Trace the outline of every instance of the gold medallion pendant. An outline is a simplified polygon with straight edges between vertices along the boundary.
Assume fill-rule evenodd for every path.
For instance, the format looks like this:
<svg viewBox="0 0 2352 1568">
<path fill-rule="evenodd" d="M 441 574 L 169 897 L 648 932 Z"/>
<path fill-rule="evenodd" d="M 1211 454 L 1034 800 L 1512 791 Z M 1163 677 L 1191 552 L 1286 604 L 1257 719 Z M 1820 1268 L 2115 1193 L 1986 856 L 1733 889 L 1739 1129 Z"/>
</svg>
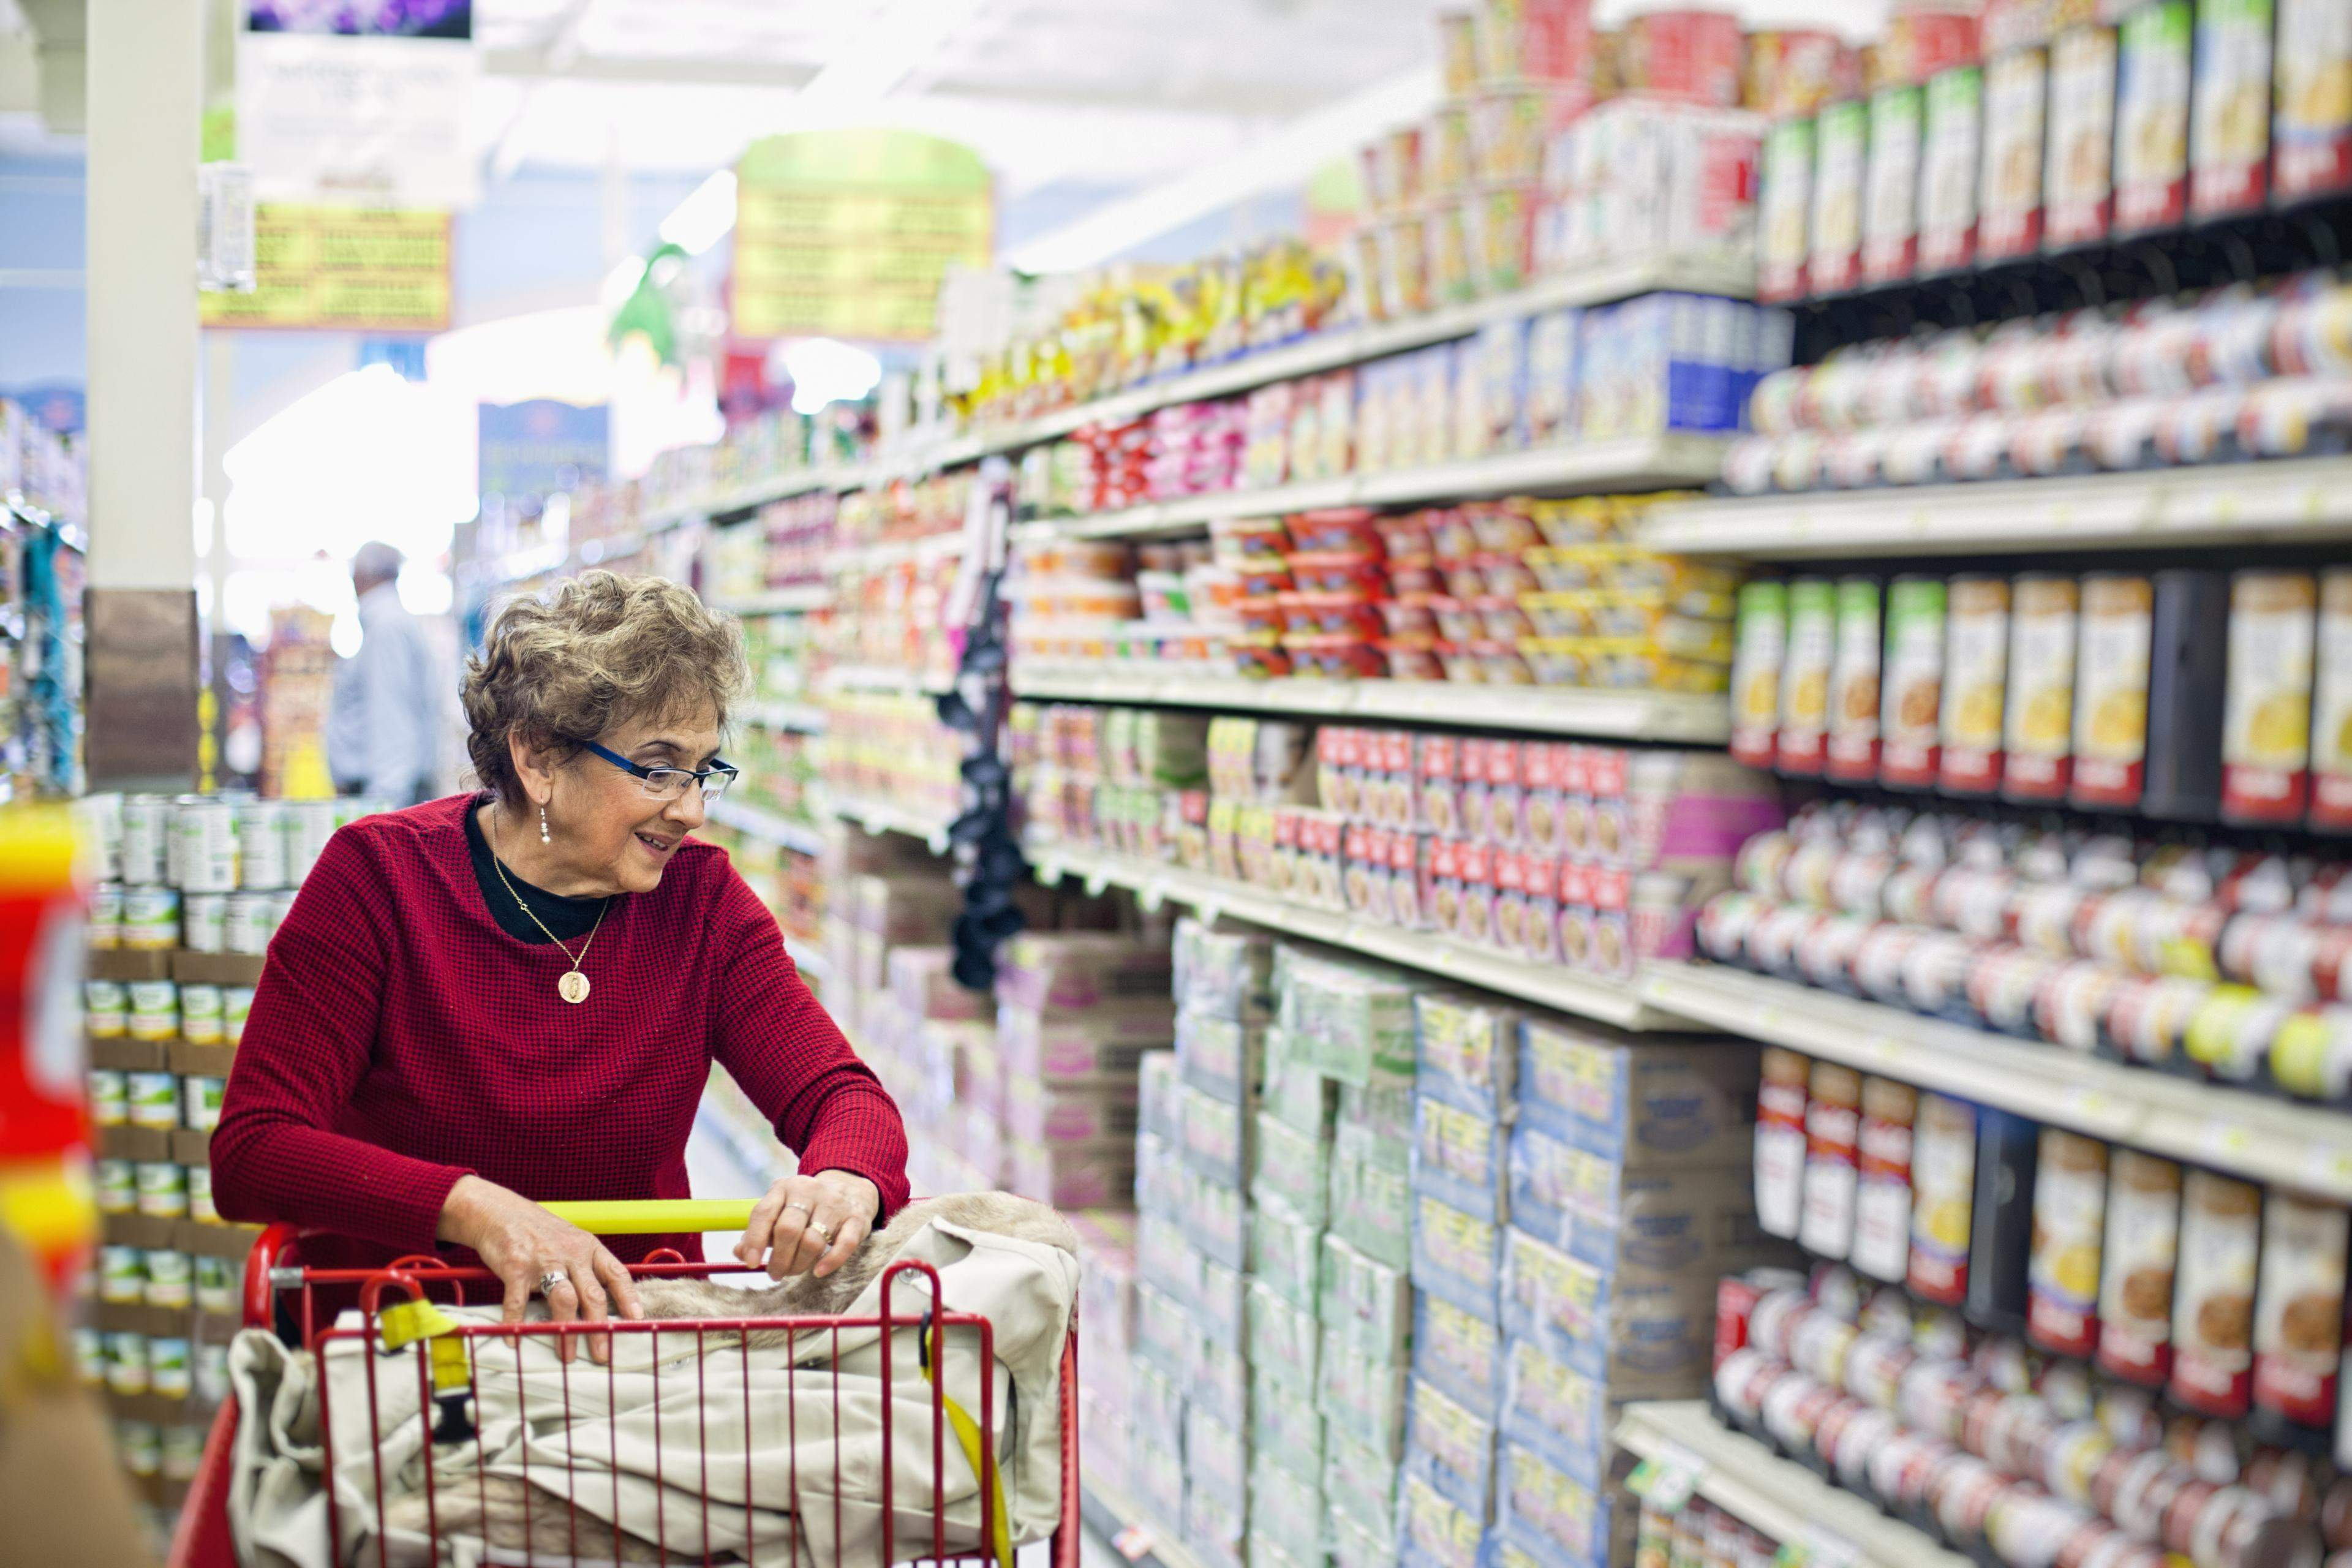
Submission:
<svg viewBox="0 0 2352 1568">
<path fill-rule="evenodd" d="M 589 979 L 576 968 L 563 974 L 559 982 L 558 990 L 562 999 L 568 1003 L 576 1005 L 585 1000 L 591 990 Z"/>
</svg>

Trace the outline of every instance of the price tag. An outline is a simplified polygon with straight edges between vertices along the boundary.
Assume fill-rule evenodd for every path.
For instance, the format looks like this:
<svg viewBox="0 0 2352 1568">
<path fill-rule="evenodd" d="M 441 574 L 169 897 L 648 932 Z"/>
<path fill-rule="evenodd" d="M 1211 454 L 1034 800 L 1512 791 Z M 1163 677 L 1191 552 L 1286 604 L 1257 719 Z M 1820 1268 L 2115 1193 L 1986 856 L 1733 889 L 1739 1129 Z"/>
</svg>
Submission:
<svg viewBox="0 0 2352 1568">
<path fill-rule="evenodd" d="M 1776 1568 L 1858 1568 L 1863 1559 L 1854 1545 L 1830 1532 L 1813 1527 L 1804 1531 L 1800 1538 L 1781 1542 L 1773 1560 Z"/>
<path fill-rule="evenodd" d="M 1213 926 L 1221 917 L 1222 906 L 1213 898 L 1204 898 L 1194 901 L 1195 911 L 1203 925 Z"/>
<path fill-rule="evenodd" d="M 1642 1460 L 1628 1476 L 1626 1486 L 1650 1507 L 1667 1515 L 1678 1514 L 1694 1495 L 1706 1469 L 1702 1460 L 1682 1449 L 1668 1446 L 1658 1453 Z"/>
<path fill-rule="evenodd" d="M 1060 864 L 1050 861 L 1037 863 L 1033 868 L 1033 875 L 1041 885 L 1049 887 L 1057 886 L 1065 876 L 1065 869 Z"/>
<path fill-rule="evenodd" d="M 2306 1151 L 2304 1164 L 2312 1184 L 2321 1192 L 2339 1196 L 2352 1189 L 2352 1152 L 2315 1145 Z"/>
<path fill-rule="evenodd" d="M 927 840 L 927 845 L 933 855 L 945 855 L 950 846 L 950 837 L 946 829 L 942 827 L 932 830 Z"/>
<path fill-rule="evenodd" d="M 1118 1531 L 1112 1539 L 1111 1543 L 1125 1560 L 1131 1563 L 1139 1562 L 1153 1552 L 1156 1542 L 1150 1532 L 1139 1525 L 1129 1525 Z"/>
<path fill-rule="evenodd" d="M 1087 872 L 1084 880 L 1085 891 L 1088 897 L 1099 897 L 1108 886 L 1108 876 L 1104 871 L 1097 869 Z"/>
<path fill-rule="evenodd" d="M 1137 902 L 1139 909 L 1144 914 L 1156 914 L 1164 904 L 1167 894 L 1165 885 L 1157 880 L 1150 880 L 1141 885 L 1137 891 Z"/>
<path fill-rule="evenodd" d="M 2243 1125 L 2215 1119 L 2204 1122 L 2200 1143 L 2209 1156 L 2222 1160 L 2240 1160 L 2252 1149 L 2253 1141 L 2250 1130 Z"/>
</svg>

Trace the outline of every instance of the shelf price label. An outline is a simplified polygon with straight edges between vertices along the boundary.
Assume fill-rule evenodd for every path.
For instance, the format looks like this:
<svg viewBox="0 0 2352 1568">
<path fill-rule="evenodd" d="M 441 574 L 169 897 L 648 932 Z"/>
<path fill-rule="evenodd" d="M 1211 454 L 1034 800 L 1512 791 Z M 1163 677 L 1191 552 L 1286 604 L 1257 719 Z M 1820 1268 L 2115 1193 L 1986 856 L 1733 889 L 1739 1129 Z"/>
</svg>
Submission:
<svg viewBox="0 0 2352 1568">
<path fill-rule="evenodd" d="M 1705 1463 L 1698 1457 L 1671 1444 L 1640 1461 L 1627 1478 L 1626 1488 L 1651 1508 L 1669 1515 L 1678 1514 L 1695 1494 L 1706 1472 Z"/>
<path fill-rule="evenodd" d="M 1815 1527 L 1807 1529 L 1799 1538 L 1781 1542 L 1773 1560 L 1775 1568 L 1860 1568 L 1864 1558 L 1853 1543 L 1832 1532 Z"/>
</svg>

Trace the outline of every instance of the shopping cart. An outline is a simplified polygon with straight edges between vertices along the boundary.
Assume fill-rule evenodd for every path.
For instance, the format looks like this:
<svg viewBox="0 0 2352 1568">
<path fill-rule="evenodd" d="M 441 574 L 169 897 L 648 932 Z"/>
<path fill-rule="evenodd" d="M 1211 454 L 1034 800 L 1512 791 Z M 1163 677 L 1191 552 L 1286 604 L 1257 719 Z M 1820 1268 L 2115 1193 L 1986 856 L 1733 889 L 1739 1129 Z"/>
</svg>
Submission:
<svg viewBox="0 0 2352 1568">
<path fill-rule="evenodd" d="M 619 1336 L 658 1332 L 665 1355 L 695 1342 L 694 1405 L 665 1411 L 655 1380 L 655 1428 L 691 1433 L 674 1467 L 663 1441 L 654 1443 L 656 1498 L 668 1499 L 670 1475 L 693 1468 L 679 1488 L 701 1501 L 695 1542 L 711 1540 L 710 1454 L 705 1443 L 710 1338 L 722 1356 L 730 1340 L 742 1360 L 745 1427 L 750 1426 L 750 1332 L 789 1331 L 793 1347 L 871 1330 L 879 1336 L 880 1454 L 894 1455 L 891 1336 L 911 1331 L 929 1393 L 929 1539 L 905 1542 L 894 1532 L 894 1464 L 879 1465 L 880 1550 L 873 1568 L 905 1560 L 1011 1568 L 995 1444 L 994 1378 L 984 1374 L 993 1352 L 992 1327 L 985 1318 L 943 1308 L 938 1274 L 925 1262 L 898 1261 L 886 1271 L 877 1315 L 611 1322 L 592 1331 Z M 282 1224 L 267 1228 L 248 1256 L 241 1301 L 248 1328 L 292 1323 L 300 1345 L 324 1359 L 339 1342 L 375 1347 L 364 1359 L 369 1431 L 375 1434 L 374 1496 L 383 1497 L 383 1446 L 405 1421 L 436 1423 L 437 1436 L 461 1436 L 487 1356 L 506 1355 L 520 1368 L 525 1340 L 572 1341 L 576 1354 L 562 1364 L 561 1398 L 567 1419 L 575 1378 L 587 1392 L 601 1379 L 609 1398 L 615 1372 L 586 1358 L 587 1323 L 482 1324 L 448 1318 L 422 1304 L 482 1305 L 501 1300 L 502 1285 L 487 1269 L 454 1268 L 432 1255 L 402 1258 L 379 1269 L 310 1269 L 300 1263 L 300 1231 Z M 220 1408 L 179 1520 L 168 1568 L 236 1568 L 226 1501 L 239 1414 L 234 1399 Z M 697 1201 L 547 1205 L 597 1235 L 741 1230 L 751 1205 Z M 1075 1312 L 1059 1364 L 1059 1515 L 1047 1550 L 1049 1568 L 1076 1568 L 1080 1536 Z M 592 1513 L 541 1490 L 537 1506 L 562 1513 L 566 1544 L 495 1546 L 488 1561 L 510 1563 L 594 1563 L 618 1557 L 615 1536 Z M 950 1552 L 943 1491 L 950 1444 L 979 1477 L 980 1549 Z M 946 1392 L 950 1330 L 965 1331 L 982 1368 L 976 1419 Z M 836 1561 L 816 1568 L 866 1568 L 840 1560 L 840 1370 L 836 1355 L 826 1369 L 787 1371 L 786 1380 L 831 1377 L 835 1413 L 830 1490 L 835 1516 Z M 440 1561 L 442 1497 L 482 1482 L 478 1468 L 455 1477 L 423 1466 L 426 1532 Z M 629 1269 L 639 1279 L 747 1273 L 740 1264 L 689 1263 L 667 1247 Z M 667 1519 L 657 1518 L 655 1540 L 625 1542 L 666 1563 L 722 1563 L 736 1559 L 667 1544 Z M 395 1379 L 413 1379 L 417 1413 L 389 1428 L 377 1417 Z M 339 1329 L 321 1309 L 320 1291 L 345 1299 L 357 1290 L 361 1322 Z M 399 1553 L 380 1531 L 362 1545 L 352 1568 L 381 1568 Z M 770 1509 L 782 1500 L 757 1490 L 746 1444 L 742 1497 Z M 324 1378 L 320 1426 L 328 1475 L 336 1469 Z M 788 1564 L 802 1568 L 804 1550 L 794 1510 Z M 335 1488 L 328 1487 L 328 1539 L 340 1540 Z M 793 1499 L 803 1497 L 797 1464 L 783 1489 Z"/>
</svg>

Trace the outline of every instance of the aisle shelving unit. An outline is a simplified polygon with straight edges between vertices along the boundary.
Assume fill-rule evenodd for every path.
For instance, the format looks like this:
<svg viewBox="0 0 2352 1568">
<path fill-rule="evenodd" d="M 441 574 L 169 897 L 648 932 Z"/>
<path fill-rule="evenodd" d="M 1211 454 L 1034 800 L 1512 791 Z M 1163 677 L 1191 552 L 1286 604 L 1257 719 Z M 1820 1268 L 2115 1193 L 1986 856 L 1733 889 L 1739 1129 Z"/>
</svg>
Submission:
<svg viewBox="0 0 2352 1568">
<path fill-rule="evenodd" d="M 1728 736 L 1728 710 L 1725 698 L 1649 691 L 1385 680 L 1247 679 L 1192 673 L 1167 666 L 1116 668 L 1023 664 L 1013 669 L 1014 695 L 1032 700 L 1208 708 L 1224 711 L 1295 713 L 1320 719 L 1441 723 L 1526 732 L 1720 745 Z"/>
<path fill-rule="evenodd" d="M 2008 1037 L 1729 968 L 1696 964 L 1653 964 L 1642 978 L 1638 994 L 1648 1005 L 1711 1026 L 2097 1137 L 2263 1183 L 2276 1184 L 2342 1203 L 2352 1203 L 2352 1119 L 2335 1108 L 2306 1105 L 2075 1053 L 2059 1047 Z"/>
<path fill-rule="evenodd" d="M 1080 1481 L 1081 1519 L 1097 1537 L 1108 1543 L 1131 1568 L 1205 1568 L 1195 1555 L 1157 1526 L 1146 1521 L 1139 1510 L 1120 1492 L 1098 1480 L 1090 1479 Z"/>
<path fill-rule="evenodd" d="M 936 853 L 944 853 L 947 848 L 949 822 L 892 803 L 836 798 L 828 805 L 832 815 L 859 826 L 869 834 L 896 834 L 920 838 Z"/>
<path fill-rule="evenodd" d="M 812 703 L 782 700 L 762 700 L 743 705 L 742 716 L 746 722 L 766 729 L 818 734 L 825 731 L 827 721 L 824 709 Z"/>
<path fill-rule="evenodd" d="M 1131 889 L 1147 911 L 1171 901 L 1192 908 L 1210 920 L 1220 914 L 1631 1030 L 1687 1028 L 1688 1021 L 1644 1001 L 1637 987 L 1578 973 L 1563 967 L 1517 960 L 1440 935 L 1366 922 L 1349 913 L 1304 903 L 1245 883 L 1072 846 L 1037 845 L 1027 851 L 1039 881 L 1051 884 L 1073 878 L 1092 892 L 1113 885 Z"/>
<path fill-rule="evenodd" d="M 948 689 L 948 682 L 929 679 L 916 671 L 894 666 L 837 665 L 825 671 L 819 679 L 820 689 L 826 691 L 856 691 L 907 696 L 936 696 Z"/>
<path fill-rule="evenodd" d="M 1785 559 L 2158 549 L 2200 545 L 2321 542 L 2352 538 L 2352 456 L 2201 465 L 2110 474 L 1701 500 L 1657 507 L 1643 523 L 1642 542 L 1655 550 Z"/>
<path fill-rule="evenodd" d="M 1762 1444 L 1722 1426 L 1698 1400 L 1633 1404 L 1621 1416 L 1614 1437 L 1620 1447 L 1645 1459 L 1684 1469 L 1696 1479 L 1695 1493 L 1782 1543 L 1804 1551 L 1804 1561 L 1855 1568 L 1970 1568 L 1969 1559 L 1941 1547 L 1920 1531 L 1881 1513 L 1863 1500 L 1832 1486 L 1810 1470 L 1774 1454 Z"/>
<path fill-rule="evenodd" d="M 828 607 L 832 602 L 832 591 L 827 584 L 812 584 L 765 590 L 753 595 L 714 598 L 711 602 L 711 608 L 740 616 L 756 616 L 819 610 Z"/>
<path fill-rule="evenodd" d="M 1213 521 L 1359 506 L 1404 506 L 1519 493 L 1633 491 L 1707 483 L 1720 474 L 1727 438 L 1712 435 L 1670 434 L 1559 445 L 1431 466 L 1364 473 L 1286 485 L 1214 492 L 1090 516 L 1045 520 L 1021 526 L 1022 534 L 1097 539 L 1143 539 L 1195 531 Z"/>
<path fill-rule="evenodd" d="M 751 805 L 723 798 L 707 808 L 709 821 L 772 842 L 796 852 L 808 855 L 822 853 L 826 839 L 823 828 L 793 820 Z"/>
</svg>

